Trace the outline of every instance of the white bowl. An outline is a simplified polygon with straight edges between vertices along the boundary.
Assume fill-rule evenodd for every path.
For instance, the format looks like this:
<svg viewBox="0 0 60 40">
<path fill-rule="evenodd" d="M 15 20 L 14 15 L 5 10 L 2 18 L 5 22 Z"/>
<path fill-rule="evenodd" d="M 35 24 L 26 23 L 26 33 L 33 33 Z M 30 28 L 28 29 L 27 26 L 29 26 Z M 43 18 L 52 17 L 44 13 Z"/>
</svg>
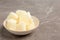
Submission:
<svg viewBox="0 0 60 40">
<path fill-rule="evenodd" d="M 35 28 L 31 30 L 25 31 L 17 31 L 11 30 L 6 27 L 6 20 L 4 20 L 3 24 L 4 28 L 10 32 L 11 33 L 17 35 L 25 35 L 30 33 L 34 31 L 34 29 L 35 31 L 38 26 L 39 26 L 39 22 L 38 18 L 37 18 L 33 16 L 32 17 L 35 24 Z"/>
</svg>

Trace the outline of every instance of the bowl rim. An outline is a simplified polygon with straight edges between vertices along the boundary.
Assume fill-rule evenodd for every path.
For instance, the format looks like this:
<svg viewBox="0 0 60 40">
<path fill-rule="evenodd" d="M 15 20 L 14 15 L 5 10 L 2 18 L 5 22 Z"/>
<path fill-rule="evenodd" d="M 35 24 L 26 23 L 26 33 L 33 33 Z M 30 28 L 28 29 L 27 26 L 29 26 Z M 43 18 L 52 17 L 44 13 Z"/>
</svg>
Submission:
<svg viewBox="0 0 60 40">
<path fill-rule="evenodd" d="M 34 16 L 31 17 L 34 18 L 38 21 L 37 27 L 36 25 L 35 28 L 34 28 L 30 30 L 25 31 L 21 31 L 11 30 L 7 28 L 5 24 L 6 24 L 6 18 L 3 23 L 4 28 L 11 31 L 20 32 L 26 32 L 31 31 L 39 27 L 39 24 L 40 22 L 38 18 Z M 34 19 L 33 18 L 33 20 L 34 20 Z"/>
</svg>

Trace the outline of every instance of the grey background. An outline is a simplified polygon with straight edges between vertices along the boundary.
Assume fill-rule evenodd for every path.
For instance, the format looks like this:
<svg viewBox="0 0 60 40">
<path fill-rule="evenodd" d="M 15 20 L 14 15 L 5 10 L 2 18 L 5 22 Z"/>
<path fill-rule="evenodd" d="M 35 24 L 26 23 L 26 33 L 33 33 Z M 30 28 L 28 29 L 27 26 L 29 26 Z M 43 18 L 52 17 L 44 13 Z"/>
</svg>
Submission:
<svg viewBox="0 0 60 40">
<path fill-rule="evenodd" d="M 60 0 L 0 0 L 0 40 L 60 40 Z M 36 31 L 31 34 L 24 36 L 19 36 L 13 35 L 6 30 L 4 29 L 2 24 L 4 20 L 7 16 L 9 13 L 9 12 L 14 11 L 15 12 L 17 10 L 19 9 L 29 11 L 30 11 L 31 15 L 33 15 L 37 17 L 38 19 L 39 17 L 40 23 L 39 28 L 36 30 L 34 30 Z"/>
</svg>

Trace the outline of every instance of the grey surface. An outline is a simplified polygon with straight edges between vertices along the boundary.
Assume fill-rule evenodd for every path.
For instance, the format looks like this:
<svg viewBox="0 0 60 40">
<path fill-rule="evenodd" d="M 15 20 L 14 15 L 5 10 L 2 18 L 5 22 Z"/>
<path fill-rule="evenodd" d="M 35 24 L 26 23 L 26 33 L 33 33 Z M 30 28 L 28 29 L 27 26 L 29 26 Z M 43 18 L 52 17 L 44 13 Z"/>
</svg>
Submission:
<svg viewBox="0 0 60 40">
<path fill-rule="evenodd" d="M 60 0 L 0 0 L 0 40 L 60 40 Z M 8 31 L 3 28 L 2 24 L 4 20 L 7 16 L 9 13 L 9 12 L 14 11 L 14 12 L 19 9 L 29 11 L 31 12 L 31 15 L 33 15 L 37 17 L 38 17 L 41 22 L 38 29 L 33 33 L 29 35 L 23 36 L 18 36 L 10 34 Z"/>
</svg>

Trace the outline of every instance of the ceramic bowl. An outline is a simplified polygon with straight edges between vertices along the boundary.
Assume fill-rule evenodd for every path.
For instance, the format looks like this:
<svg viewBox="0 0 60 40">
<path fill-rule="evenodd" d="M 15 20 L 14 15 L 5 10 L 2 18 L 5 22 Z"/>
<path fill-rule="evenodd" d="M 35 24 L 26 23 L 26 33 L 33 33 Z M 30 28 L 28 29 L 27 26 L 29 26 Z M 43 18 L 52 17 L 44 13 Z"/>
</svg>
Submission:
<svg viewBox="0 0 60 40">
<path fill-rule="evenodd" d="M 17 31 L 11 30 L 6 27 L 6 20 L 4 20 L 3 24 L 4 28 L 10 32 L 11 33 L 17 35 L 25 35 L 30 33 L 37 29 L 39 25 L 39 21 L 37 17 L 33 16 L 32 17 L 35 24 L 35 28 L 31 29 L 33 30 L 23 31 Z"/>
</svg>

